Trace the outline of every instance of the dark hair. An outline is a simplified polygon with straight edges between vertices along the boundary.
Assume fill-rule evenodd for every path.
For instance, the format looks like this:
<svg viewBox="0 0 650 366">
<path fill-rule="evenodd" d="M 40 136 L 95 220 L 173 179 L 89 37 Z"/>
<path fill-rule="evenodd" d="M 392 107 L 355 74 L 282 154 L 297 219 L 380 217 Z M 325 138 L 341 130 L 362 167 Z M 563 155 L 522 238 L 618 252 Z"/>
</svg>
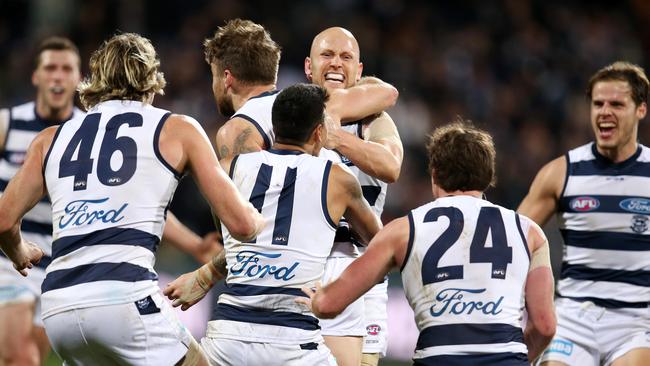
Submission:
<svg viewBox="0 0 650 366">
<path fill-rule="evenodd" d="M 470 121 L 458 119 L 454 123 L 436 129 L 430 137 L 427 147 L 429 158 L 429 169 L 436 185 L 448 192 L 477 190 L 484 191 L 495 184 L 495 150 L 492 138 L 488 133 L 473 126 Z"/>
<path fill-rule="evenodd" d="M 34 60 L 34 67 L 37 68 L 40 64 L 41 60 L 41 56 L 43 52 L 48 50 L 63 51 L 70 51 L 76 54 L 78 59 L 78 64 L 80 67 L 80 56 L 79 51 L 76 45 L 69 39 L 64 37 L 56 36 L 45 38 L 38 46 Z"/>
<path fill-rule="evenodd" d="M 235 19 L 228 22 L 223 26 L 218 28 L 213 37 L 205 40 L 204 44 L 205 52 L 205 59 L 208 64 L 215 64 L 220 72 L 227 69 L 241 82 L 255 85 L 268 84 L 274 84 L 276 81 L 281 52 L 280 48 L 276 42 L 271 39 L 270 35 L 263 26 L 248 20 Z"/>
<path fill-rule="evenodd" d="M 323 123 L 325 116 L 324 109 L 329 96 L 326 90 L 319 86 L 311 84 L 296 84 L 285 89 L 276 97 L 272 109 L 272 119 L 273 129 L 277 142 L 299 145 L 303 144 L 308 141 L 310 136 L 318 125 Z"/>
<path fill-rule="evenodd" d="M 640 66 L 628 62 L 618 61 L 604 67 L 597 72 L 590 78 L 586 92 L 588 100 L 591 100 L 593 88 L 596 83 L 602 81 L 610 81 L 615 80 L 627 82 L 632 90 L 631 97 L 636 106 L 647 102 L 649 85 L 649 81 L 644 71 Z"/>
</svg>

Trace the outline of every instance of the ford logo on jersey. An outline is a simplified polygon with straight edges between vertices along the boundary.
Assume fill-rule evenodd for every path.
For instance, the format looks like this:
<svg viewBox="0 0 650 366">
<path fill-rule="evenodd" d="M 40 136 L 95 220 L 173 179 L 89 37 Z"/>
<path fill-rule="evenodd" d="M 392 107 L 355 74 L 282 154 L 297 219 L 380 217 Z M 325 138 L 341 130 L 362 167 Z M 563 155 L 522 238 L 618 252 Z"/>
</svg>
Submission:
<svg viewBox="0 0 650 366">
<path fill-rule="evenodd" d="M 230 269 L 230 272 L 234 275 L 243 275 L 249 277 L 263 278 L 268 275 L 273 277 L 278 280 L 288 281 L 295 277 L 294 271 L 298 266 L 300 262 L 295 262 L 289 267 L 281 267 L 265 264 L 258 264 L 260 260 L 266 258 L 271 259 L 278 258 L 282 255 L 278 253 L 265 253 L 253 251 L 240 251 L 235 257 L 237 261 Z"/>
<path fill-rule="evenodd" d="M 74 226 L 89 225 L 93 224 L 94 222 L 101 221 L 104 223 L 116 223 L 122 220 L 125 216 L 120 216 L 122 212 L 128 205 L 128 203 L 124 203 L 119 209 L 105 209 L 103 206 L 101 210 L 97 206 L 109 200 L 109 197 L 92 200 L 79 200 L 73 201 L 67 204 L 64 210 L 65 215 L 60 218 L 58 225 L 60 229 L 63 229 L 70 225 Z"/>
<path fill-rule="evenodd" d="M 487 289 L 474 289 L 450 288 L 440 291 L 436 296 L 437 301 L 431 306 L 430 310 L 431 316 L 438 317 L 446 313 L 451 315 L 470 314 L 475 311 L 479 311 L 486 315 L 498 315 L 501 311 L 500 306 L 504 296 L 499 297 L 496 301 L 479 301 L 472 299 L 465 301 L 464 299 L 466 295 L 483 293 Z"/>
<path fill-rule="evenodd" d="M 643 198 L 629 198 L 623 200 L 619 203 L 619 207 L 624 210 L 635 213 L 644 214 L 650 214 L 650 200 Z"/>
<path fill-rule="evenodd" d="M 598 199 L 591 197 L 584 196 L 575 198 L 570 201 L 570 207 L 575 211 L 583 212 L 590 211 L 597 209 L 601 205 Z"/>
</svg>

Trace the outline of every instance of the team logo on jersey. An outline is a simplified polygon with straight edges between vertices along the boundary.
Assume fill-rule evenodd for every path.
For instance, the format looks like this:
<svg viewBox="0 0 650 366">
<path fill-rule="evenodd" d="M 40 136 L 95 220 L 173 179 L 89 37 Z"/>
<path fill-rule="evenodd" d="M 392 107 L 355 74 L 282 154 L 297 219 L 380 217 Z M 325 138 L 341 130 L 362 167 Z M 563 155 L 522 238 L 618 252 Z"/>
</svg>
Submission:
<svg viewBox="0 0 650 366">
<path fill-rule="evenodd" d="M 98 204 L 99 206 L 110 199 L 108 197 L 94 200 L 76 200 L 67 204 L 64 210 L 64 214 L 59 220 L 58 225 L 60 229 L 65 229 L 68 225 L 75 226 L 90 225 L 96 222 L 100 221 L 104 223 L 116 223 L 125 218 L 121 215 L 124 210 L 129 204 L 125 203 L 120 207 L 116 209 L 97 208 Z"/>
<path fill-rule="evenodd" d="M 230 272 L 234 275 L 241 275 L 253 278 L 263 278 L 267 276 L 272 277 L 278 280 L 288 281 L 296 277 L 293 273 L 300 263 L 295 261 L 290 267 L 284 267 L 266 264 L 257 264 L 264 259 L 273 259 L 281 257 L 281 253 L 265 253 L 247 250 L 239 252 L 235 257 L 237 261 L 230 269 Z"/>
<path fill-rule="evenodd" d="M 600 201 L 596 198 L 585 196 L 575 198 L 570 201 L 570 205 L 571 209 L 575 211 L 584 212 L 591 211 L 597 209 L 600 205 Z"/>
<path fill-rule="evenodd" d="M 648 228 L 648 217 L 644 215 L 634 215 L 632 218 L 632 224 L 630 228 L 636 233 L 640 234 L 645 232 Z"/>
<path fill-rule="evenodd" d="M 623 200 L 619 202 L 619 207 L 624 210 L 630 212 L 642 214 L 650 214 L 650 199 L 640 198 L 629 198 Z"/>
<path fill-rule="evenodd" d="M 572 342 L 559 339 L 554 339 L 551 343 L 547 350 L 544 352 L 545 354 L 550 353 L 560 353 L 569 356 L 572 354 L 573 348 L 573 344 Z"/>
<path fill-rule="evenodd" d="M 370 335 L 377 335 L 381 332 L 381 328 L 380 325 L 376 324 L 371 324 L 366 327 L 367 334 Z"/>
<path fill-rule="evenodd" d="M 485 298 L 473 299 L 471 295 L 480 294 L 486 291 L 486 288 L 480 289 L 449 288 L 440 291 L 436 296 L 436 300 L 430 308 L 430 314 L 436 318 L 445 314 L 453 315 L 470 314 L 473 312 L 481 312 L 486 315 L 496 315 L 502 312 L 500 306 L 505 296 L 500 296 L 497 300 L 485 301 Z M 471 298 L 464 302 L 466 296 Z"/>
</svg>

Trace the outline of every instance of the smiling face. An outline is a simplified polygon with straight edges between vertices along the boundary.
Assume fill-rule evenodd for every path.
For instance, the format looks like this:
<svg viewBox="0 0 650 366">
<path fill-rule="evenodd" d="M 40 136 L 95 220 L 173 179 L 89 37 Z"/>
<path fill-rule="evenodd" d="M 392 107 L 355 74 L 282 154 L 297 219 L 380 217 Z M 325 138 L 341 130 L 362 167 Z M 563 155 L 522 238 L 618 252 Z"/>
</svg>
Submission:
<svg viewBox="0 0 650 366">
<path fill-rule="evenodd" d="M 604 80 L 596 83 L 592 89 L 591 102 L 591 123 L 596 138 L 597 148 L 602 154 L 611 158 L 615 161 L 622 161 L 632 155 L 636 150 L 637 133 L 639 120 L 645 117 L 647 107 L 645 102 L 637 106 L 632 99 L 632 91 L 628 82 L 619 80 Z"/>
<path fill-rule="evenodd" d="M 47 118 L 56 118 L 58 114 L 70 115 L 73 105 L 73 99 L 76 88 L 80 80 L 79 59 L 76 53 L 68 50 L 45 50 L 40 54 L 38 66 L 34 71 L 32 77 L 32 83 L 37 89 L 37 107 L 39 112 L 47 114 L 40 117 Z"/>
<path fill-rule="evenodd" d="M 311 48 L 310 57 L 306 58 L 305 63 L 305 72 L 308 79 L 312 82 L 327 89 L 339 88 L 339 89 L 351 87 L 360 79 L 363 65 L 359 61 L 360 54 L 358 44 L 353 35 L 348 31 L 342 28 L 329 28 L 315 37 Z"/>
</svg>

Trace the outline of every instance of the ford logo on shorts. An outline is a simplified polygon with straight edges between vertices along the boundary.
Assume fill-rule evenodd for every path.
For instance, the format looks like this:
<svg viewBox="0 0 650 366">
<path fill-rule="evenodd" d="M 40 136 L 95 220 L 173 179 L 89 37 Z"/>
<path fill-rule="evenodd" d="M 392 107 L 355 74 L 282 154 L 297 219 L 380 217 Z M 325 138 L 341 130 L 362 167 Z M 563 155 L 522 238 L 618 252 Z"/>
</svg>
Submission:
<svg viewBox="0 0 650 366">
<path fill-rule="evenodd" d="M 619 203 L 619 207 L 624 210 L 635 213 L 644 214 L 650 214 L 650 200 L 643 198 L 629 198 L 623 200 Z"/>
<path fill-rule="evenodd" d="M 600 205 L 600 201 L 596 198 L 585 196 L 575 198 L 570 201 L 570 205 L 571 209 L 575 211 L 584 212 L 591 211 L 597 209 Z"/>
</svg>

